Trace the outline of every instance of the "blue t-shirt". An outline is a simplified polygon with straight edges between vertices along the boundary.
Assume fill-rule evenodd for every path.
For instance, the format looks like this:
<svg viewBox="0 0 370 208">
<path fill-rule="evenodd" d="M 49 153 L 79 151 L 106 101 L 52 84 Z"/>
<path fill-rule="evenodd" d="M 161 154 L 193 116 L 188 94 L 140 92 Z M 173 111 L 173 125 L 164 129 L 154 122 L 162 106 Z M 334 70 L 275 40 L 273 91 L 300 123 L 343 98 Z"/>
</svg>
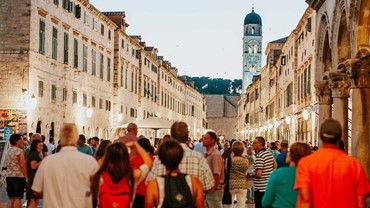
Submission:
<svg viewBox="0 0 370 208">
<path fill-rule="evenodd" d="M 286 163 L 287 152 L 282 152 L 276 156 L 275 159 L 278 166 L 278 168 L 285 167 L 289 167 L 289 165 L 290 164 Z"/>
<path fill-rule="evenodd" d="M 94 155 L 93 154 L 92 150 L 90 146 L 86 145 L 83 147 L 79 145 L 77 145 L 77 147 L 78 151 L 79 151 L 86 154 L 90 155 Z"/>
<path fill-rule="evenodd" d="M 298 194 L 298 191 L 294 190 L 295 179 L 296 175 L 296 167 L 285 167 L 274 170 L 271 174 L 267 184 L 266 190 L 262 199 L 262 206 L 264 207 L 285 208 L 296 207 L 296 202 Z"/>
</svg>

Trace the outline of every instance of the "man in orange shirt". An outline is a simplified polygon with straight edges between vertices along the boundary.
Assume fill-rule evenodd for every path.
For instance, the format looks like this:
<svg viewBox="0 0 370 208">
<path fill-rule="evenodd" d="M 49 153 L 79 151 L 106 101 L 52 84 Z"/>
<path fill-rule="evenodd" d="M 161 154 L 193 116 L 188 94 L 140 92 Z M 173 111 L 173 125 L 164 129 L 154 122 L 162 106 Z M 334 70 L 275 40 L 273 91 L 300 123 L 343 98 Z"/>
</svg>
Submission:
<svg viewBox="0 0 370 208">
<path fill-rule="evenodd" d="M 297 170 L 297 174 L 295 184 L 295 190 L 299 191 L 297 207 L 302 208 L 316 207 L 327 208 L 331 207 L 340 208 L 364 208 L 366 195 L 369 191 L 369 183 L 363 167 L 358 160 L 349 156 L 344 152 L 338 149 L 338 142 L 341 140 L 342 130 L 340 123 L 333 119 L 327 119 L 321 124 L 319 132 L 319 136 L 322 141 L 322 148 L 313 154 L 302 159 L 299 164 Z"/>
</svg>

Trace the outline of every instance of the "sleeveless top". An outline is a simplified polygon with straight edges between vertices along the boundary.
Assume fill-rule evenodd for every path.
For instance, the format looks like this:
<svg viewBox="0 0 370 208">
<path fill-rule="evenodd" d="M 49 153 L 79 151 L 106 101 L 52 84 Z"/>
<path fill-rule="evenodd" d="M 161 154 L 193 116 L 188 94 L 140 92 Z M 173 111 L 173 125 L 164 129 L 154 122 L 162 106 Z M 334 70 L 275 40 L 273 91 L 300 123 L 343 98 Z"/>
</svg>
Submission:
<svg viewBox="0 0 370 208">
<path fill-rule="evenodd" d="M 165 181 L 164 177 L 157 177 L 156 180 L 158 187 L 159 198 L 157 208 L 161 208 L 163 205 L 165 194 Z M 186 181 L 190 189 L 192 196 L 193 194 L 192 180 L 190 175 L 186 175 L 185 178 Z"/>
<path fill-rule="evenodd" d="M 245 158 L 237 160 L 232 160 L 231 163 L 230 175 L 229 184 L 229 188 L 230 190 L 237 189 L 247 189 L 248 186 L 247 185 L 246 173 L 248 169 L 249 165 L 249 160 Z"/>
<path fill-rule="evenodd" d="M 7 152 L 7 153 L 6 157 L 7 177 L 18 177 L 23 178 L 25 177 L 22 172 L 20 166 L 19 159 L 19 155 L 22 154 L 23 154 L 23 150 L 20 148 L 15 146 L 11 146 Z"/>
</svg>

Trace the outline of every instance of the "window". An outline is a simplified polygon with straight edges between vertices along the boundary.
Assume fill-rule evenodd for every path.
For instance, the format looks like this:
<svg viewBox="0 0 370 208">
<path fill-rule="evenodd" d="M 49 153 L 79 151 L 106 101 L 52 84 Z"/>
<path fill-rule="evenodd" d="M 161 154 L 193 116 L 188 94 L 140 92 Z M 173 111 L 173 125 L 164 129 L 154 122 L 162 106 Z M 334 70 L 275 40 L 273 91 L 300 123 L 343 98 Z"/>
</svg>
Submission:
<svg viewBox="0 0 370 208">
<path fill-rule="evenodd" d="M 111 60 L 108 56 L 107 63 L 107 81 L 111 81 Z"/>
<path fill-rule="evenodd" d="M 87 72 L 87 54 L 88 48 L 87 44 L 83 44 L 83 72 Z"/>
<path fill-rule="evenodd" d="M 132 70 L 131 75 L 131 92 L 135 91 L 134 90 L 133 87 L 134 89 L 134 73 Z"/>
<path fill-rule="evenodd" d="M 125 42 L 123 38 L 121 41 L 121 48 L 125 48 L 124 47 Z"/>
<path fill-rule="evenodd" d="M 74 38 L 74 68 L 78 68 L 78 39 L 76 38 Z"/>
<path fill-rule="evenodd" d="M 111 40 L 111 31 L 112 30 L 108 29 L 108 39 Z"/>
<path fill-rule="evenodd" d="M 99 102 L 99 109 L 103 109 L 103 101 L 100 97 Z"/>
<path fill-rule="evenodd" d="M 57 38 L 58 34 L 58 31 L 56 27 L 54 26 L 53 25 L 52 34 L 52 58 L 56 60 L 57 58 L 57 52 L 58 36 Z"/>
<path fill-rule="evenodd" d="M 120 76 L 120 87 L 123 87 L 123 68 L 121 65 Z"/>
<path fill-rule="evenodd" d="M 39 97 L 43 97 L 43 93 L 44 89 L 43 81 L 39 81 L 38 84 L 38 95 Z"/>
<path fill-rule="evenodd" d="M 89 25 L 89 15 L 85 10 L 84 15 L 84 24 Z"/>
<path fill-rule="evenodd" d="M 73 91 L 73 96 L 72 100 L 73 104 L 77 103 L 77 92 L 75 91 Z"/>
<path fill-rule="evenodd" d="M 96 106 L 96 101 L 95 96 L 92 96 L 91 101 L 92 108 L 95 108 Z"/>
<path fill-rule="evenodd" d="M 135 117 L 135 110 L 132 108 L 130 108 L 130 117 Z"/>
<path fill-rule="evenodd" d="M 67 94 L 68 96 L 67 92 L 67 88 L 63 88 L 63 96 L 62 94 L 63 98 L 62 96 L 62 101 L 67 101 Z"/>
<path fill-rule="evenodd" d="M 104 75 L 104 57 L 102 53 L 100 53 L 100 78 L 103 79 Z"/>
<path fill-rule="evenodd" d="M 39 32 L 39 53 L 41 54 L 45 54 L 45 24 L 44 20 L 40 19 Z"/>
<path fill-rule="evenodd" d="M 59 6 L 59 0 L 53 0 L 53 3 L 58 6 Z"/>
<path fill-rule="evenodd" d="M 96 51 L 93 47 L 92 52 L 92 75 L 96 75 Z"/>
<path fill-rule="evenodd" d="M 128 83 L 128 70 L 126 67 L 125 74 L 125 89 L 127 89 Z"/>
<path fill-rule="evenodd" d="M 103 24 L 101 24 L 101 35 L 104 36 L 104 34 L 105 28 Z"/>
<path fill-rule="evenodd" d="M 86 107 L 87 105 L 87 94 L 85 93 L 83 93 L 83 106 Z"/>
<path fill-rule="evenodd" d="M 51 88 L 51 100 L 54 101 L 56 100 L 56 94 L 57 90 L 56 85 L 52 85 Z"/>
<path fill-rule="evenodd" d="M 93 17 L 93 30 L 97 31 L 97 21 L 95 17 Z"/>
<path fill-rule="evenodd" d="M 311 94 L 311 65 L 308 66 L 307 81 L 307 90 L 308 94 Z"/>
<path fill-rule="evenodd" d="M 69 36 L 67 32 L 65 32 L 64 35 L 64 64 L 68 64 L 69 47 Z"/>
</svg>

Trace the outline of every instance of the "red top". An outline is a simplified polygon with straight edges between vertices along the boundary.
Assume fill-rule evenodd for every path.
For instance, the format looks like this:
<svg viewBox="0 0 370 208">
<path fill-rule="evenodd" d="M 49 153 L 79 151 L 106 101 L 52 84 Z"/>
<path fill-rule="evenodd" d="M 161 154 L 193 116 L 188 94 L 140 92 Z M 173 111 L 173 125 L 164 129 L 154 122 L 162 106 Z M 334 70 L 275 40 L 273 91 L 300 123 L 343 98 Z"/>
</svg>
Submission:
<svg viewBox="0 0 370 208">
<path fill-rule="evenodd" d="M 140 155 L 137 155 L 130 159 L 131 168 L 132 167 L 134 169 L 139 167 L 144 164 L 144 162 Z M 136 191 L 136 195 L 145 195 L 146 193 L 146 186 L 145 181 L 146 181 L 145 179 L 137 186 Z M 152 161 L 154 161 L 155 157 L 151 156 Z"/>
</svg>

